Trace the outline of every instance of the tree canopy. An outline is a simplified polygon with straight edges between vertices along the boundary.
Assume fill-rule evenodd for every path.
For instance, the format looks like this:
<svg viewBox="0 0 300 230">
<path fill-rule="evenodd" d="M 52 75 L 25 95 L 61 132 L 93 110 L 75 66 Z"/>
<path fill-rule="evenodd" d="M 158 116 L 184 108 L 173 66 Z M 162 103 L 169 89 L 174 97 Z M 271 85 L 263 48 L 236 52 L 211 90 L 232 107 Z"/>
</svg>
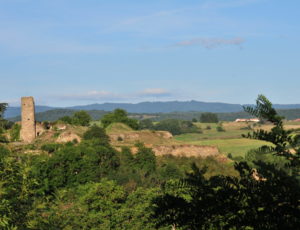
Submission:
<svg viewBox="0 0 300 230">
<path fill-rule="evenodd" d="M 115 123 L 123 123 L 127 125 L 133 129 L 138 129 L 139 127 L 138 121 L 134 119 L 128 117 L 128 115 L 126 111 L 122 109 L 117 109 L 112 112 L 105 115 L 103 117 L 101 120 L 101 122 L 104 128 L 108 127 L 110 124 Z"/>
</svg>

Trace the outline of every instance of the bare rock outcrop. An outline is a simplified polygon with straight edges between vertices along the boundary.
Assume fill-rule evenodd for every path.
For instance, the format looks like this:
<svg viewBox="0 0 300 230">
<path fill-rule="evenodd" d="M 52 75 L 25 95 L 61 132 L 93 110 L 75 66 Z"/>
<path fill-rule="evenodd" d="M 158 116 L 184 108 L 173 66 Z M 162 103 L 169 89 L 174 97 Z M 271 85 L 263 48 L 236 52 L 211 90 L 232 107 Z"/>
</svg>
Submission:
<svg viewBox="0 0 300 230">
<path fill-rule="evenodd" d="M 110 139 L 113 141 L 117 141 L 120 139 L 124 140 L 125 141 L 138 141 L 149 138 L 155 138 L 159 139 L 161 138 L 166 139 L 170 139 L 173 137 L 171 133 L 166 131 L 140 131 L 138 132 L 131 132 L 117 133 L 113 133 L 109 134 Z"/>
<path fill-rule="evenodd" d="M 66 132 L 62 132 L 58 137 L 56 141 L 56 142 L 61 143 L 71 142 L 75 140 L 78 142 L 81 142 L 81 137 L 80 137 L 76 134 L 69 131 L 64 131 Z"/>
<path fill-rule="evenodd" d="M 214 156 L 219 155 L 219 151 L 217 147 L 213 146 L 209 146 L 189 145 L 164 145 L 166 146 L 160 145 L 162 146 L 152 146 L 153 150 L 157 156 L 170 154 L 171 155 L 177 156 L 196 157 L 203 157 Z"/>
</svg>

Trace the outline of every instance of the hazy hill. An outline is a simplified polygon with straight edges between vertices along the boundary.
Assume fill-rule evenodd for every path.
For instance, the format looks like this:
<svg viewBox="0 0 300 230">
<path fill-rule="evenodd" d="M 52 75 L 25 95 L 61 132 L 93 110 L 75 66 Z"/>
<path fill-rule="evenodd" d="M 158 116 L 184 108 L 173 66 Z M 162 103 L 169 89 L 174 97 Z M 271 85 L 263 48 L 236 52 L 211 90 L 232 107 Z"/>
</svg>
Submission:
<svg viewBox="0 0 300 230">
<path fill-rule="evenodd" d="M 78 110 L 64 109 L 52 109 L 54 110 L 49 110 L 44 112 L 36 113 L 36 120 L 39 121 L 55 121 L 64 116 L 71 116 Z M 107 111 L 91 110 L 87 112 L 91 115 L 91 116 L 93 120 L 97 120 L 101 118 L 104 114 L 108 113 Z M 15 122 L 16 121 L 20 121 L 21 119 L 20 115 L 18 116 L 9 118 L 7 119 Z"/>
<path fill-rule="evenodd" d="M 172 101 L 168 102 L 143 102 L 135 104 L 129 103 L 113 103 L 95 104 L 79 106 L 60 108 L 44 106 L 36 106 L 36 112 L 38 113 L 56 109 L 60 111 L 52 112 L 52 114 L 58 113 L 63 114 L 70 114 L 74 111 L 79 110 L 84 110 L 93 111 L 97 110 L 104 111 L 111 111 L 117 108 L 121 108 L 124 109 L 130 113 L 152 113 L 162 113 L 185 112 L 192 112 L 190 111 L 199 112 L 229 113 L 239 112 L 243 110 L 242 105 L 238 104 L 233 104 L 214 102 L 185 101 Z M 6 118 L 10 118 L 20 116 L 20 107 L 9 107 L 6 112 L 5 115 Z M 274 107 L 278 109 L 291 109 L 300 108 L 300 104 L 295 104 L 285 105 L 275 104 Z"/>
<path fill-rule="evenodd" d="M 136 119 L 140 119 L 149 118 L 154 121 L 158 121 L 166 119 L 172 119 L 191 120 L 195 117 L 198 121 L 202 112 L 173 112 L 169 113 L 129 113 L 130 116 Z M 36 114 L 36 121 L 54 121 L 64 116 L 72 116 L 77 110 L 63 109 L 55 109 Z M 233 121 L 238 118 L 249 118 L 252 116 L 245 112 L 241 111 L 240 112 L 226 113 L 217 113 L 219 120 L 224 121 Z M 278 110 L 279 114 L 289 120 L 293 120 L 299 118 L 300 118 L 300 109 L 290 109 L 286 110 Z M 86 110 L 91 116 L 94 120 L 99 120 L 105 114 L 109 111 L 91 110 Z M 9 118 L 9 120 L 14 121 L 18 121 L 21 119 L 19 115 L 18 117 Z"/>
</svg>

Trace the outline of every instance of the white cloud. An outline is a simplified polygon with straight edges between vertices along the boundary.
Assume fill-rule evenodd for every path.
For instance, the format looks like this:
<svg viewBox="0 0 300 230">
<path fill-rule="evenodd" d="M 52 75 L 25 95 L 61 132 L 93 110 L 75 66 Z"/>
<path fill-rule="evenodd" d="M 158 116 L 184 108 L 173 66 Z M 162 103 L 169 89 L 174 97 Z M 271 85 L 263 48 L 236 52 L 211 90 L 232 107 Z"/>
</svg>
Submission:
<svg viewBox="0 0 300 230">
<path fill-rule="evenodd" d="M 151 89 L 146 89 L 141 92 L 140 95 L 143 96 L 153 96 L 160 97 L 169 96 L 171 95 L 170 91 L 166 90 L 167 89 L 157 88 L 149 88 Z"/>
<path fill-rule="evenodd" d="M 129 101 L 143 99 L 150 99 L 168 97 L 172 95 L 173 94 L 169 91 L 165 89 L 159 88 L 148 88 L 150 89 L 146 89 L 139 92 L 127 93 L 119 94 L 107 91 L 99 91 L 95 90 L 76 94 L 67 94 L 59 96 L 59 99 L 63 100 L 67 100 L 92 101 Z"/>
<path fill-rule="evenodd" d="M 182 41 L 175 44 L 174 46 L 179 47 L 191 46 L 200 45 L 208 49 L 217 48 L 215 47 L 222 46 L 226 46 L 230 45 L 237 46 L 241 46 L 245 41 L 245 39 L 243 38 L 238 37 L 236 38 L 231 39 L 215 38 L 196 38 L 189 40 Z"/>
</svg>

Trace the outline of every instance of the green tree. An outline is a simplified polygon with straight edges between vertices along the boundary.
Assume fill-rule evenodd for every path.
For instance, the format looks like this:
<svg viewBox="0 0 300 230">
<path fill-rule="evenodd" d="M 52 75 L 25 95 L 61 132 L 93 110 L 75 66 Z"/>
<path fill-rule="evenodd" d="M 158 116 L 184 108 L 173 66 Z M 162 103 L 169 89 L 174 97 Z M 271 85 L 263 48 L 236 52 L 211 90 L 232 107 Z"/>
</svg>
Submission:
<svg viewBox="0 0 300 230">
<path fill-rule="evenodd" d="M 120 122 L 118 123 L 123 123 L 127 125 L 133 129 L 137 130 L 139 127 L 138 121 L 134 119 L 129 118 L 127 113 L 125 110 L 121 109 L 117 109 L 112 112 L 105 115 L 103 117 L 101 120 L 101 122 L 104 128 L 108 127 L 110 124 Z"/>
<path fill-rule="evenodd" d="M 200 122 L 205 123 L 218 123 L 219 120 L 217 114 L 208 112 L 206 113 L 202 113 L 200 117 Z"/>
<path fill-rule="evenodd" d="M 91 120 L 92 120 L 90 115 L 85 111 L 81 110 L 82 111 L 79 111 L 75 113 L 74 114 L 72 119 L 72 123 L 76 125 L 87 126 L 89 126 Z"/>
<path fill-rule="evenodd" d="M 152 149 L 146 147 L 142 144 L 137 144 L 136 146 L 138 147 L 138 151 L 135 157 L 135 166 L 139 168 L 143 171 L 144 171 L 146 175 L 148 175 L 156 170 L 156 158 L 154 153 L 152 150 Z"/>
<path fill-rule="evenodd" d="M 58 119 L 64 123 L 68 124 L 72 124 L 73 122 L 73 121 L 72 117 L 68 116 L 64 116 Z"/>
<path fill-rule="evenodd" d="M 144 119 L 140 121 L 139 124 L 140 129 L 150 129 L 150 130 L 154 128 L 153 122 L 149 119 Z"/>
<path fill-rule="evenodd" d="M 191 121 L 186 121 L 174 119 L 167 119 L 157 123 L 154 127 L 155 130 L 163 130 L 168 131 L 174 135 L 179 135 L 185 133 L 201 133 L 201 129 L 193 124 Z"/>
<path fill-rule="evenodd" d="M 4 113 L 6 110 L 8 106 L 8 104 L 6 103 L 0 103 L 0 120 L 3 119 L 4 115 Z"/>
<path fill-rule="evenodd" d="M 119 159 L 115 151 L 112 147 L 105 145 L 98 140 L 92 139 L 93 140 L 84 141 L 77 146 L 70 145 L 66 145 L 53 152 L 51 156 L 47 156 L 43 155 L 35 157 L 33 164 L 33 174 L 40 184 L 39 192 L 50 194 L 58 188 L 67 187 L 72 187 L 72 186 L 89 182 L 98 182 L 101 178 L 106 177 L 114 173 L 117 169 L 119 165 Z"/>
</svg>

